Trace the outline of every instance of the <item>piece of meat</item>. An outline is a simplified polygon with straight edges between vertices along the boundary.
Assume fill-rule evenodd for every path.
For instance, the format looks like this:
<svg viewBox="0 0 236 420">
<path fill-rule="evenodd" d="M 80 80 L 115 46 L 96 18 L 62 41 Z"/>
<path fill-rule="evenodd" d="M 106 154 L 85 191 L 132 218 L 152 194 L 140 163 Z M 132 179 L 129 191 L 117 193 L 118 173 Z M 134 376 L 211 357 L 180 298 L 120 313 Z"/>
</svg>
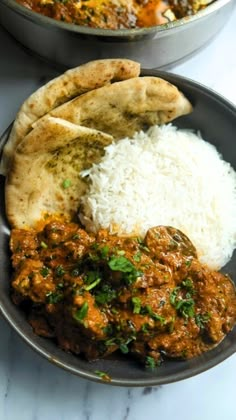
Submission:
<svg viewBox="0 0 236 420">
<path fill-rule="evenodd" d="M 14 230 L 10 241 L 15 273 L 12 281 L 13 301 L 20 305 L 26 301 L 29 308 L 29 321 L 38 335 L 55 337 L 59 346 L 65 350 L 84 355 L 89 360 L 104 357 L 119 350 L 125 353 L 130 353 L 145 363 L 158 364 L 164 356 L 171 358 L 192 358 L 217 345 L 234 326 L 236 322 L 236 298 L 235 287 L 229 277 L 209 269 L 198 261 L 195 249 L 190 240 L 181 232 L 171 227 L 160 226 L 149 230 L 143 242 L 139 237 L 131 237 L 112 235 L 106 230 L 100 230 L 96 236 L 88 234 L 76 224 L 51 221 L 41 231 L 27 230 Z"/>
</svg>

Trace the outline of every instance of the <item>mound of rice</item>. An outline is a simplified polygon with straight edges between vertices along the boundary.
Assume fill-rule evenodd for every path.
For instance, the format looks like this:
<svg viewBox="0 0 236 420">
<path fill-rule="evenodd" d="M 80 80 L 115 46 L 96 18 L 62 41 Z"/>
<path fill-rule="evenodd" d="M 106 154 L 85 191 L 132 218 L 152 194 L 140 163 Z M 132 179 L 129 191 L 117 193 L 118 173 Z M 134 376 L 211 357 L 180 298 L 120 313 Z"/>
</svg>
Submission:
<svg viewBox="0 0 236 420">
<path fill-rule="evenodd" d="M 200 261 L 215 269 L 222 267 L 229 260 L 236 245 L 236 174 L 229 163 L 225 162 L 214 147 L 189 130 L 179 130 L 171 124 L 151 127 L 146 133 L 142 132 L 138 133 L 131 139 L 126 138 L 105 148 L 105 155 L 99 164 L 94 165 L 90 170 L 83 172 L 82 176 L 88 176 L 90 180 L 90 186 L 86 194 L 82 198 L 82 211 L 80 215 L 81 221 L 89 231 L 96 231 L 101 228 L 107 228 L 112 232 L 123 234 L 135 233 L 143 237 L 149 228 L 159 225 L 167 225 L 175 227 L 183 231 L 190 239 L 197 249 Z"/>
</svg>

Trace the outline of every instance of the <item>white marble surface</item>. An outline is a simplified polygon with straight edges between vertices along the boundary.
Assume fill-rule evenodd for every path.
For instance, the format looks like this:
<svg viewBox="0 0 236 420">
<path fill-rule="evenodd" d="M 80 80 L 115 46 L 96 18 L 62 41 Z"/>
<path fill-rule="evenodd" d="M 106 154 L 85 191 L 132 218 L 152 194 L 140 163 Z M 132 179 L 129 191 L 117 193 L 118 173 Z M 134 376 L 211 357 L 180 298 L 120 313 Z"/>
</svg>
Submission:
<svg viewBox="0 0 236 420">
<path fill-rule="evenodd" d="M 160 387 L 144 388 L 122 388 L 88 382 L 61 370 L 40 357 L 24 344 L 0 316 L 0 420 L 130 420 L 154 420 L 161 419 L 170 420 L 174 419 L 189 420 L 236 420 L 235 400 L 236 354 L 211 370 L 192 378 L 181 382 Z M 56 74 L 54 70 L 26 53 L 0 28 L 0 133 L 4 131 L 12 120 L 19 105 L 33 90 Z M 236 8 L 234 14 L 214 41 L 187 62 L 173 68 L 172 71 L 194 79 L 214 89 L 236 104 Z"/>
</svg>

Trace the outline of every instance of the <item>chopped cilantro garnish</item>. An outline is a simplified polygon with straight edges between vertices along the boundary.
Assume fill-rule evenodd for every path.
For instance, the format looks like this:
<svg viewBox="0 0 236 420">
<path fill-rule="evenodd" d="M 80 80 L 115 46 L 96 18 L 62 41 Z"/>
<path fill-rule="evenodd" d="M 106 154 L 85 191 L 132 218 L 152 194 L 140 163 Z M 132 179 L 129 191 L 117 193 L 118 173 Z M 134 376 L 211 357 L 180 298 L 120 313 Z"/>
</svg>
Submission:
<svg viewBox="0 0 236 420">
<path fill-rule="evenodd" d="M 116 271 L 120 271 L 125 273 L 129 273 L 134 271 L 135 269 L 136 271 L 135 267 L 126 257 L 122 256 L 112 256 L 109 261 L 108 264 L 111 270 Z"/>
<path fill-rule="evenodd" d="M 136 262 L 140 262 L 141 261 L 141 257 L 142 255 L 140 251 L 139 251 L 133 256 L 133 260 Z"/>
<path fill-rule="evenodd" d="M 149 332 L 149 324 L 148 323 L 144 323 L 144 325 L 143 323 L 141 328 L 142 332 L 147 333 Z"/>
<path fill-rule="evenodd" d="M 128 348 L 127 344 L 123 343 L 121 343 L 119 347 L 119 348 L 123 354 L 127 354 L 129 352 L 129 348 Z"/>
<path fill-rule="evenodd" d="M 114 255 L 109 259 L 108 264 L 109 268 L 113 271 L 119 271 L 123 273 L 123 280 L 129 285 L 133 283 L 137 278 L 138 277 L 143 275 L 144 274 L 140 271 L 136 269 L 136 268 L 126 257 L 122 256 L 116 256 Z"/>
<path fill-rule="evenodd" d="M 99 272 L 95 270 L 96 271 L 88 271 L 84 277 L 84 281 L 86 284 L 90 284 L 92 283 L 99 278 L 100 278 L 100 274 Z"/>
<path fill-rule="evenodd" d="M 170 297 L 170 302 L 175 308 L 180 315 L 186 318 L 191 318 L 194 316 L 195 312 L 194 308 L 195 304 L 194 300 L 190 297 L 192 295 L 188 294 L 186 295 L 186 299 L 180 296 L 178 298 L 178 295 L 181 289 L 181 287 L 177 287 L 171 292 Z"/>
<path fill-rule="evenodd" d="M 60 265 L 56 267 L 55 272 L 56 276 L 61 277 L 65 274 L 65 271 L 62 265 Z"/>
<path fill-rule="evenodd" d="M 109 251 L 109 247 L 106 245 L 100 249 L 100 253 L 102 258 L 105 259 L 108 255 Z"/>
<path fill-rule="evenodd" d="M 170 302 L 175 308 L 179 314 L 185 318 L 190 318 L 194 317 L 195 313 L 195 303 L 191 296 L 195 294 L 195 292 L 192 280 L 188 278 L 187 278 L 181 282 L 180 286 L 175 287 L 171 293 L 170 296 Z M 185 294 L 185 296 L 181 296 L 180 294 L 183 290 Z"/>
<path fill-rule="evenodd" d="M 186 289 L 189 293 L 193 294 L 195 293 L 193 283 L 191 279 L 189 278 L 187 278 L 181 282 L 181 287 Z"/>
<path fill-rule="evenodd" d="M 141 302 L 140 298 L 136 297 L 132 297 L 133 310 L 134 315 L 135 314 L 139 314 L 141 309 Z"/>
<path fill-rule="evenodd" d="M 77 233 L 73 235 L 72 238 L 73 240 L 80 239 L 80 235 Z"/>
<path fill-rule="evenodd" d="M 114 315 L 118 314 L 118 310 L 117 309 L 113 307 L 114 308 L 111 308 L 112 315 L 113 313 Z"/>
<path fill-rule="evenodd" d="M 118 250 L 117 253 L 117 255 L 125 255 L 125 251 L 123 250 Z"/>
<path fill-rule="evenodd" d="M 42 248 L 47 249 L 48 247 L 48 245 L 43 241 L 41 241 L 40 246 Z"/>
<path fill-rule="evenodd" d="M 211 316 L 211 314 L 207 312 L 203 314 L 197 314 L 195 317 L 195 321 L 198 326 L 200 329 L 204 329 L 205 328 L 205 324 L 210 320 Z"/>
<path fill-rule="evenodd" d="M 145 362 L 145 366 L 148 368 L 153 369 L 157 366 L 156 362 L 154 358 L 150 356 L 146 356 Z"/>
<path fill-rule="evenodd" d="M 110 382 L 111 380 L 110 376 L 105 372 L 104 371 L 96 370 L 95 369 L 94 373 L 99 376 L 102 380 Z"/>
<path fill-rule="evenodd" d="M 94 288 L 101 282 L 101 278 L 97 278 L 96 280 L 85 287 L 85 290 L 88 291 Z"/>
<path fill-rule="evenodd" d="M 52 304 L 56 304 L 62 301 L 64 297 L 63 293 L 59 292 L 51 292 L 53 291 L 46 293 L 46 297 L 47 303 Z"/>
<path fill-rule="evenodd" d="M 190 267 L 192 263 L 192 259 L 189 259 L 185 261 L 185 263 L 186 267 Z"/>
<path fill-rule="evenodd" d="M 79 322 L 84 320 L 84 319 L 87 315 L 89 306 L 87 302 L 85 301 L 81 307 L 81 308 L 77 310 L 73 316 L 73 317 L 76 321 L 80 321 Z"/>
<path fill-rule="evenodd" d="M 40 271 L 40 273 L 43 277 L 47 277 L 47 276 L 49 273 L 49 268 L 45 266 L 44 265 Z"/>
<path fill-rule="evenodd" d="M 176 308 L 182 316 L 186 318 L 190 318 L 194 317 L 195 313 L 194 306 L 195 304 L 193 299 L 191 298 L 187 300 L 185 300 L 179 301 L 176 307 Z"/>
<path fill-rule="evenodd" d="M 65 189 L 69 188 L 71 185 L 71 180 L 69 179 L 65 179 L 62 184 L 62 187 Z"/>
<path fill-rule="evenodd" d="M 116 345 L 117 344 L 116 341 L 117 341 L 116 337 L 112 337 L 114 338 L 111 338 L 105 341 L 105 345 L 109 347 L 110 346 Z"/>
<path fill-rule="evenodd" d="M 178 286 L 174 288 L 170 294 L 170 301 L 171 305 L 175 307 L 177 299 L 177 298 L 180 288 L 179 286 Z"/>
<path fill-rule="evenodd" d="M 144 306 L 141 310 L 142 315 L 143 314 L 147 314 L 153 319 L 160 322 L 162 326 L 163 325 L 166 323 L 166 319 L 163 317 L 159 315 L 153 311 L 150 305 L 148 305 Z"/>
<path fill-rule="evenodd" d="M 96 292 L 95 296 L 95 300 L 97 304 L 101 304 L 101 305 L 110 303 L 112 300 L 116 298 L 116 293 L 114 289 L 112 289 L 110 285 L 106 284 L 102 286 L 100 290 Z"/>
</svg>

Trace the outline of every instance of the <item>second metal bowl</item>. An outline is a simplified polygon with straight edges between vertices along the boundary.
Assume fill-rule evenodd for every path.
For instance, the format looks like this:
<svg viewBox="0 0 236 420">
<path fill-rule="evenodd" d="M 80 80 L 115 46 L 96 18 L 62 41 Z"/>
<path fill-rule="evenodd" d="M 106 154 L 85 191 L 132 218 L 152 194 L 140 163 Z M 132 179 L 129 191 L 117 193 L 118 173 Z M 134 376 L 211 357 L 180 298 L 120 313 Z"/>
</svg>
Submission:
<svg viewBox="0 0 236 420">
<path fill-rule="evenodd" d="M 73 67 L 94 59 L 126 57 L 138 61 L 147 68 L 157 68 L 169 66 L 189 56 L 208 43 L 221 29 L 230 17 L 235 4 L 235 0 L 217 0 L 203 10 L 194 15 L 166 24 L 147 28 L 111 30 L 97 29 L 65 23 L 52 19 L 31 11 L 12 0 L 0 0 L 0 24 L 24 46 L 61 69 Z"/>
</svg>

